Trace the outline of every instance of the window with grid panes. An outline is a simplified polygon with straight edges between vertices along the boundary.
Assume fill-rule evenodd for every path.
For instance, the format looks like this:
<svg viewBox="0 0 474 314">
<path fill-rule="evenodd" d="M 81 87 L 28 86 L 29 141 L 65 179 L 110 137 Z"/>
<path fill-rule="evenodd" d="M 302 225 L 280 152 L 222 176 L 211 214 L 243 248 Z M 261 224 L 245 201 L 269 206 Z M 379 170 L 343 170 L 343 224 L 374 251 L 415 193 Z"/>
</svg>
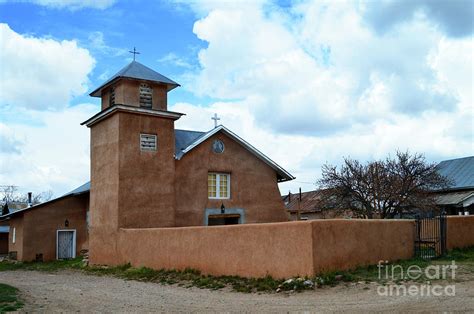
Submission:
<svg viewBox="0 0 474 314">
<path fill-rule="evenodd" d="M 221 173 L 208 173 L 208 197 L 211 199 L 226 199 L 230 198 L 230 175 Z"/>
</svg>

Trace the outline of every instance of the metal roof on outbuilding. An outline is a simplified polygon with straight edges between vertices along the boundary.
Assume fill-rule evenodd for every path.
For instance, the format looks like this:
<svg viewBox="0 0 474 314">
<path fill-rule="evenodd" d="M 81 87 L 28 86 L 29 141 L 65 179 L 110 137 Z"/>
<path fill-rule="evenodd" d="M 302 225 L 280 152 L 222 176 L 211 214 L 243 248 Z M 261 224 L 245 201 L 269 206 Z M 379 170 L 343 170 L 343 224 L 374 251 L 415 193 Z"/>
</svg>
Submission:
<svg viewBox="0 0 474 314">
<path fill-rule="evenodd" d="M 458 192 L 452 192 L 440 194 L 436 196 L 436 203 L 440 205 L 457 205 L 461 204 L 465 201 L 473 196 L 474 196 L 474 192 L 472 191 L 460 191 Z"/>
<path fill-rule="evenodd" d="M 90 182 L 88 182 L 84 184 L 73 190 L 69 192 L 62 196 L 64 196 L 75 195 L 84 193 L 90 191 Z"/>
<path fill-rule="evenodd" d="M 128 78 L 149 81 L 153 82 L 160 83 L 167 85 L 167 90 L 169 91 L 181 85 L 178 84 L 178 83 L 136 61 L 132 61 L 132 62 L 123 68 L 104 83 L 92 92 L 91 91 L 90 96 L 97 97 L 101 97 L 101 90 L 112 83 L 114 81 L 120 78 Z"/>
<path fill-rule="evenodd" d="M 469 189 L 474 188 L 474 156 L 469 156 L 469 157 L 447 160 L 440 162 L 437 166 L 437 171 L 442 175 L 453 181 L 449 188 L 450 190 L 457 189 Z"/>
</svg>

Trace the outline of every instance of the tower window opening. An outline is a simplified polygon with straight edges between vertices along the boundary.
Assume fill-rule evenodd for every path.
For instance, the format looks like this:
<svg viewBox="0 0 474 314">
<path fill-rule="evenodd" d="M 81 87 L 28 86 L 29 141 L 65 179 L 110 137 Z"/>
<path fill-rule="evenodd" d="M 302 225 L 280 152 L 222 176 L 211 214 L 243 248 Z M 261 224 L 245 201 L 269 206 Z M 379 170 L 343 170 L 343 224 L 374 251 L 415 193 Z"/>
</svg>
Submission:
<svg viewBox="0 0 474 314">
<path fill-rule="evenodd" d="M 141 83 L 139 88 L 140 100 L 140 107 L 151 108 L 152 108 L 152 88 L 150 85 L 143 83 Z"/>
</svg>

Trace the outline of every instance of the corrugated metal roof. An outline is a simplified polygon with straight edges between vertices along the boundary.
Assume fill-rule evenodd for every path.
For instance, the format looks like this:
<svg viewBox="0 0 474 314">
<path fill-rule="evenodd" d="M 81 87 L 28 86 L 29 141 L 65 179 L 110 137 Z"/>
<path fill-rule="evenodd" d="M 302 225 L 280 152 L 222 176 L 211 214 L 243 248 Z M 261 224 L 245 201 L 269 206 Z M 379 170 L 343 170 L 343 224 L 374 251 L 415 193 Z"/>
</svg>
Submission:
<svg viewBox="0 0 474 314">
<path fill-rule="evenodd" d="M 452 192 L 444 194 L 440 194 L 436 196 L 436 203 L 440 205 L 457 205 L 461 203 L 465 200 L 474 195 L 474 191 L 466 191 L 462 192 Z"/>
<path fill-rule="evenodd" d="M 322 207 L 322 190 L 315 190 L 301 193 L 301 202 L 299 205 L 299 193 L 282 196 L 288 211 L 293 212 L 300 210 L 301 213 L 317 212 L 321 211 Z"/>
<path fill-rule="evenodd" d="M 168 85 L 168 92 L 176 87 L 180 86 L 179 84 L 161 74 L 151 69 L 136 61 L 132 61 L 132 62 L 123 68 L 104 83 L 99 87 L 89 94 L 91 95 L 89 96 L 100 97 L 100 91 L 105 87 L 115 80 L 119 78 L 129 78 L 149 81 L 161 83 Z"/>
<path fill-rule="evenodd" d="M 474 188 L 474 156 L 442 161 L 437 165 L 437 169 L 440 174 L 447 177 L 448 179 L 452 180 L 452 184 L 448 189 L 459 189 Z"/>
</svg>

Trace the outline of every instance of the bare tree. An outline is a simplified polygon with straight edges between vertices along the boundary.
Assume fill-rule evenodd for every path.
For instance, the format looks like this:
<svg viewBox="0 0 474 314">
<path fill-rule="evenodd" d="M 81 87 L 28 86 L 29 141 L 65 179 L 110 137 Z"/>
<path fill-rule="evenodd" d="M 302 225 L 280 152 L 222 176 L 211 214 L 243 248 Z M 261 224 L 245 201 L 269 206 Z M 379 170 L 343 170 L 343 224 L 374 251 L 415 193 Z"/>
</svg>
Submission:
<svg viewBox="0 0 474 314">
<path fill-rule="evenodd" d="M 0 200 L 6 203 L 14 201 L 17 196 L 17 193 L 18 187 L 13 185 L 1 185 L 0 188 Z"/>
<path fill-rule="evenodd" d="M 3 204 L 15 202 L 21 202 L 28 203 L 28 198 L 27 194 L 23 193 L 23 194 L 18 193 L 18 187 L 14 185 L 0 185 L 0 203 Z M 48 201 L 52 198 L 53 194 L 52 190 L 48 190 L 37 194 L 33 193 L 32 198 L 32 206 L 43 202 Z"/>
<path fill-rule="evenodd" d="M 384 160 L 370 162 L 363 164 L 356 160 L 345 158 L 344 163 L 339 170 L 336 166 L 326 165 L 322 166 L 322 178 L 318 183 L 324 191 L 324 206 L 339 210 L 348 209 L 352 211 L 356 217 L 370 219 L 375 217 L 386 218 L 392 218 L 397 215 L 401 215 L 416 208 L 423 211 L 436 208 L 435 198 L 432 190 L 446 188 L 450 183 L 447 178 L 440 175 L 436 170 L 436 165 L 427 163 L 424 156 L 420 154 L 411 155 L 410 153 L 397 151 L 395 158 L 388 157 Z"/>
</svg>

